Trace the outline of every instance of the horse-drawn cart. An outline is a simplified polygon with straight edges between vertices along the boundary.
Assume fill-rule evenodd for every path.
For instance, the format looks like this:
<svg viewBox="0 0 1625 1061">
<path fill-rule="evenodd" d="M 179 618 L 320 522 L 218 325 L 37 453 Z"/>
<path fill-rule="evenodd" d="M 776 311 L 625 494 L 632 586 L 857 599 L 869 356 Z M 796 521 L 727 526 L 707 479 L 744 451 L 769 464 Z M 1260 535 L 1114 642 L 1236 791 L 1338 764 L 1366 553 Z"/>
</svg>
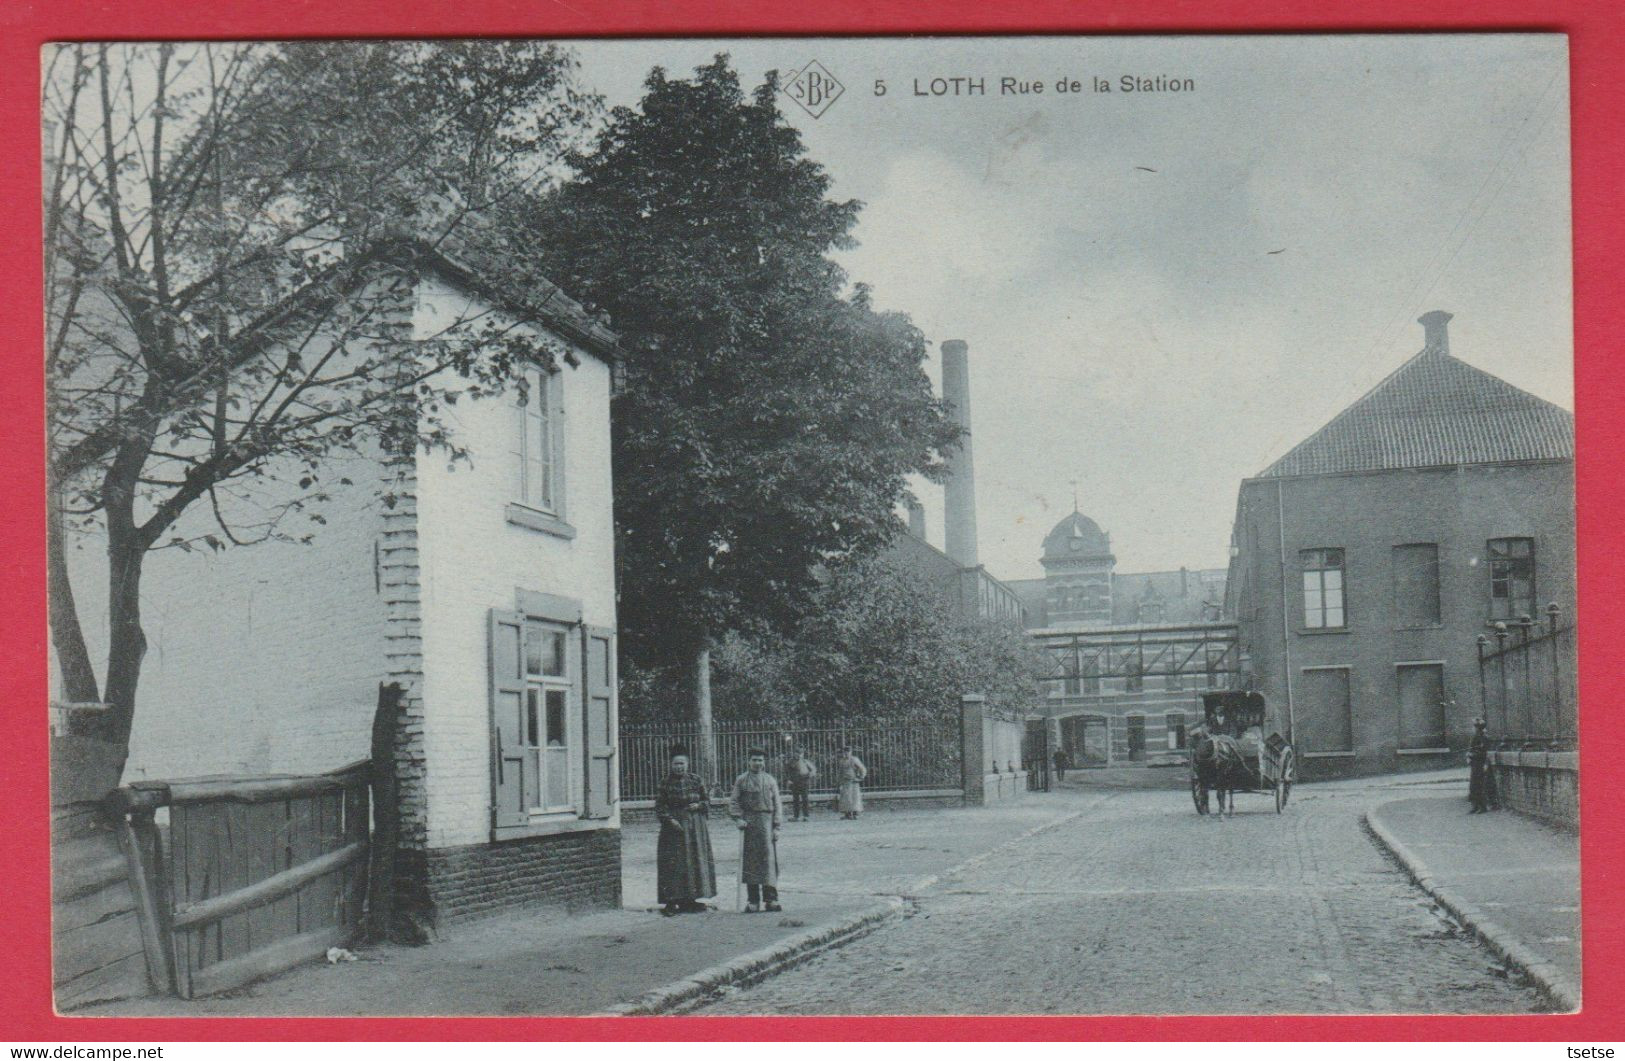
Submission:
<svg viewBox="0 0 1625 1061">
<path fill-rule="evenodd" d="M 1233 795 L 1236 791 L 1273 794 L 1277 813 L 1284 811 L 1295 777 L 1295 757 L 1291 745 L 1275 730 L 1264 736 L 1269 716 L 1264 698 L 1259 693 L 1222 691 L 1202 694 L 1204 720 L 1191 740 L 1190 783 L 1193 801 L 1199 814 L 1209 814 L 1211 794 L 1217 794 L 1218 813 L 1233 812 Z"/>
</svg>

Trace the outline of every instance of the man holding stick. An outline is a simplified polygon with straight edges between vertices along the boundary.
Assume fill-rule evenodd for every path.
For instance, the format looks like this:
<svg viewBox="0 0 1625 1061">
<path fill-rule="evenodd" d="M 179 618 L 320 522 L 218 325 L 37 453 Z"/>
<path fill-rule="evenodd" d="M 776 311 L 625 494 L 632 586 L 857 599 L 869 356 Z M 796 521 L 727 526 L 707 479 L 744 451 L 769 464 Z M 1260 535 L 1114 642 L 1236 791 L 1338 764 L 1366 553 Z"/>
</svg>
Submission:
<svg viewBox="0 0 1625 1061">
<path fill-rule="evenodd" d="M 750 748 L 747 760 L 748 769 L 735 780 L 728 811 L 740 830 L 742 839 L 740 875 L 749 895 L 745 913 L 758 912 L 764 908 L 771 912 L 781 911 L 776 886 L 778 874 L 776 848 L 781 822 L 781 804 L 777 780 L 765 771 L 766 751 L 760 748 Z"/>
</svg>

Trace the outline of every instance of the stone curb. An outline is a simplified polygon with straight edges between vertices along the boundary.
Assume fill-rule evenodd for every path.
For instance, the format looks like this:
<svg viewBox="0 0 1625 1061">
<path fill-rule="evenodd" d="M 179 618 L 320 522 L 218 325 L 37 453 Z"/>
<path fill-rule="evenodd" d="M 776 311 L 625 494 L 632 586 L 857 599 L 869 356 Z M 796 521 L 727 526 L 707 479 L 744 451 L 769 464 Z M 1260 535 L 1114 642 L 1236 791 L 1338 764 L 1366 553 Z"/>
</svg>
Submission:
<svg viewBox="0 0 1625 1061">
<path fill-rule="evenodd" d="M 823 951 L 837 947 L 874 931 L 883 922 L 900 914 L 904 908 L 904 899 L 894 896 L 883 899 L 879 904 L 826 926 L 820 927 L 703 970 L 690 977 L 654 990 L 636 999 L 616 1005 L 605 1012 L 604 1016 L 655 1016 L 677 1012 L 731 985 L 748 986 L 801 963 Z"/>
<path fill-rule="evenodd" d="M 827 926 L 820 927 L 706 969 L 604 1011 L 605 1016 L 653 1016 L 673 1014 L 697 1004 L 728 985 L 747 986 L 759 982 L 874 931 L 885 921 L 900 915 L 906 906 L 904 895 L 881 896 L 879 904 Z M 1082 817 L 1088 810 L 1082 810 L 1034 827 L 956 865 L 914 881 L 907 890 L 910 897 L 931 888 L 944 878 L 982 864 L 1009 846 Z"/>
<path fill-rule="evenodd" d="M 1399 861 L 1413 881 L 1481 940 L 1504 961 L 1530 979 L 1568 1013 L 1580 1012 L 1581 992 L 1579 986 L 1556 964 L 1534 953 L 1514 934 L 1501 926 L 1437 878 L 1427 864 L 1392 833 L 1380 818 L 1381 805 L 1367 809 L 1362 815 L 1363 825 Z"/>
</svg>

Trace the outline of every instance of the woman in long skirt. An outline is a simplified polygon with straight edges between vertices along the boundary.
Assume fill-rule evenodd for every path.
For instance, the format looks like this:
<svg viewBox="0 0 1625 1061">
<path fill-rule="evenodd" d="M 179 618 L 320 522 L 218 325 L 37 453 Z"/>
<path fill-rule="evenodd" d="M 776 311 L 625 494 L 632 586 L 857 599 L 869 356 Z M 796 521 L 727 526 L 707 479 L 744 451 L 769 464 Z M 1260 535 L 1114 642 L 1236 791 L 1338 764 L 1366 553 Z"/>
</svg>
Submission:
<svg viewBox="0 0 1625 1061">
<path fill-rule="evenodd" d="M 863 809 L 863 803 L 861 783 L 867 776 L 867 769 L 850 747 L 842 748 L 842 756 L 839 762 L 839 770 L 841 780 L 838 799 L 838 807 L 844 819 L 856 819 Z"/>
<path fill-rule="evenodd" d="M 702 912 L 708 908 L 698 900 L 716 896 L 714 859 L 708 825 L 709 797 L 703 780 L 688 771 L 689 763 L 686 748 L 679 744 L 673 748 L 668 775 L 663 779 L 657 793 L 655 809 L 661 825 L 657 846 L 657 898 L 663 905 L 662 913 L 668 916 L 685 912 Z"/>
</svg>

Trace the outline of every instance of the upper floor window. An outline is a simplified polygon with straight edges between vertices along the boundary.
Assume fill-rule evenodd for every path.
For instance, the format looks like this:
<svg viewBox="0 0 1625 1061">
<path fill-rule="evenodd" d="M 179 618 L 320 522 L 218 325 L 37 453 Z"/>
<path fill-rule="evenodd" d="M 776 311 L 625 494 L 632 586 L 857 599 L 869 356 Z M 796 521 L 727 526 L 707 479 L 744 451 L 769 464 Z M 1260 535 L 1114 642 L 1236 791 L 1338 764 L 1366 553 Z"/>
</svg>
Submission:
<svg viewBox="0 0 1625 1061">
<path fill-rule="evenodd" d="M 1533 616 L 1535 609 L 1535 564 L 1533 552 L 1533 540 L 1529 538 L 1501 538 L 1488 541 L 1491 618 L 1497 620 L 1514 620 L 1524 616 Z"/>
<path fill-rule="evenodd" d="M 1336 629 L 1346 627 L 1344 550 L 1334 548 L 1301 550 L 1300 557 L 1302 574 L 1304 609 L 1304 626 L 1308 629 Z"/>
<path fill-rule="evenodd" d="M 1393 610 L 1396 628 L 1412 628 L 1436 625 L 1441 621 L 1438 546 L 1432 542 L 1396 546 L 1392 548 Z"/>
<path fill-rule="evenodd" d="M 562 510 L 561 478 L 559 381 L 550 373 L 537 367 L 529 367 L 524 372 L 525 386 L 518 398 L 520 413 L 520 433 L 517 452 L 519 460 L 519 500 L 528 506 L 556 514 Z"/>
</svg>

